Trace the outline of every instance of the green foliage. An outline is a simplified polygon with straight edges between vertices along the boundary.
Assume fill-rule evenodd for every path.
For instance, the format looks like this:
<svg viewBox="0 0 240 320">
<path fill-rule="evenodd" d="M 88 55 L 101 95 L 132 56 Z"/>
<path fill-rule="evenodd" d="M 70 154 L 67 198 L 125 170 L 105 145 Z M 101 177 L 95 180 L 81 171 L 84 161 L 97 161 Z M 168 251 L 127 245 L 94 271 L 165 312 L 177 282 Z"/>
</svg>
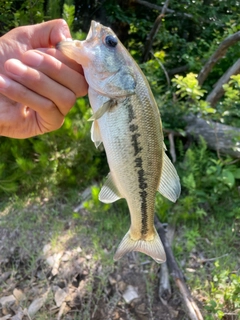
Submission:
<svg viewBox="0 0 240 320">
<path fill-rule="evenodd" d="M 85 98 L 78 99 L 74 108 L 72 108 L 61 129 L 51 133 L 33 138 L 24 140 L 18 140 L 5 138 L 1 137 L 0 151 L 2 154 L 0 166 L 0 191 L 9 192 L 14 192 L 17 190 L 27 192 L 36 190 L 40 190 L 47 186 L 50 189 L 59 186 L 77 185 L 80 187 L 88 184 L 92 179 L 100 174 L 99 168 L 101 161 L 99 152 L 97 155 L 93 144 L 90 139 L 90 124 L 87 120 L 90 116 L 90 108 Z"/>
<path fill-rule="evenodd" d="M 231 163 L 231 158 L 225 161 L 218 159 L 216 155 L 208 150 L 205 142 L 202 139 L 200 145 L 192 145 L 187 151 L 182 162 L 180 164 L 179 171 L 182 178 L 181 181 L 183 188 L 182 195 L 174 209 L 177 214 L 175 214 L 174 219 L 195 220 L 202 220 L 210 213 L 215 215 L 219 218 L 224 219 L 235 217 L 240 217 L 240 201 L 238 192 L 238 188 L 240 173 L 240 169 L 237 163 Z"/>
<path fill-rule="evenodd" d="M 199 85 L 198 86 L 197 75 L 198 74 L 190 73 L 185 77 L 177 75 L 176 75 L 172 82 L 176 84 L 177 88 L 176 94 L 181 96 L 179 97 L 183 98 L 186 97 L 193 100 L 193 101 L 198 100 L 203 96 L 206 91 L 206 90 L 201 89 Z"/>
<path fill-rule="evenodd" d="M 70 29 L 72 28 L 73 23 L 74 19 L 75 7 L 73 4 L 68 4 L 64 3 L 63 8 L 63 18 L 67 23 Z"/>
<path fill-rule="evenodd" d="M 14 26 L 13 17 L 13 12 L 12 1 L 8 1 L 0 0 L 1 13 L 0 18 L 0 36 L 2 35 Z"/>
<path fill-rule="evenodd" d="M 208 303 L 205 308 L 208 312 L 217 316 L 217 319 L 223 319 L 225 314 L 224 310 L 233 311 L 240 309 L 240 276 L 238 272 L 236 273 L 227 269 L 223 269 L 218 260 L 217 262 L 216 260 L 215 265 L 213 272 L 212 280 L 210 282 L 210 290 L 209 295 L 215 299 L 210 299 Z M 208 315 L 205 319 L 212 319 Z M 240 315 L 240 310 L 237 314 Z"/>
<path fill-rule="evenodd" d="M 21 5 L 21 6 L 14 14 L 15 26 L 19 26 L 23 25 L 39 23 L 43 21 L 44 16 L 44 12 L 43 8 L 44 4 L 44 0 L 32 1 L 34 0 L 25 0 Z"/>
<path fill-rule="evenodd" d="M 46 13 L 47 11 L 47 16 L 52 19 L 55 19 L 60 17 L 61 16 L 62 6 L 62 1 L 56 0 L 48 0 L 47 4 L 47 8 Z"/>
</svg>

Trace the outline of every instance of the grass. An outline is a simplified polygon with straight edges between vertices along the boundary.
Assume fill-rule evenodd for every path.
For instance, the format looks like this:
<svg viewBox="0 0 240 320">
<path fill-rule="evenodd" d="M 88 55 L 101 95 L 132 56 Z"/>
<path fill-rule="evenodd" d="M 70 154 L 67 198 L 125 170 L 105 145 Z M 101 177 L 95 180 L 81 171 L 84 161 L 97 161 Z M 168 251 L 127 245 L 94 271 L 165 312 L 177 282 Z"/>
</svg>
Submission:
<svg viewBox="0 0 240 320">
<path fill-rule="evenodd" d="M 126 203 L 121 201 L 110 206 L 99 203 L 97 196 L 99 189 L 95 186 L 92 190 L 92 197 L 84 203 L 84 209 L 79 213 L 74 213 L 73 209 L 81 200 L 79 194 L 76 190 L 70 190 L 64 194 L 60 192 L 53 195 L 49 193 L 42 196 L 30 195 L 23 197 L 14 196 L 1 202 L 0 227 L 2 249 L 0 253 L 1 262 L 0 267 L 2 273 L 10 271 L 11 277 L 0 286 L 0 297 L 11 294 L 14 287 L 22 288 L 30 300 L 33 299 L 35 289 L 36 297 L 49 286 L 53 288 L 48 297 L 47 301 L 34 318 L 39 320 L 50 319 L 56 319 L 54 296 L 54 287 L 62 285 L 71 297 L 68 303 L 69 312 L 64 319 L 79 319 L 79 313 L 82 319 L 103 319 L 110 315 L 114 319 L 118 319 L 116 315 L 125 319 L 138 319 L 136 312 L 138 306 L 132 308 L 124 302 L 121 293 L 126 284 L 132 280 L 138 288 L 149 319 L 155 319 L 156 311 L 161 306 L 158 297 L 158 266 L 149 258 L 142 254 L 126 257 L 117 263 L 113 263 L 113 255 L 122 238 L 128 230 L 130 222 Z M 237 219 L 219 220 L 212 217 L 205 217 L 201 222 L 191 221 L 177 225 L 173 245 L 174 253 L 177 260 L 187 278 L 187 282 L 194 296 L 200 303 L 205 319 L 237 319 L 240 311 L 240 260 L 239 256 L 240 238 L 240 224 Z M 50 243 L 49 255 L 61 252 L 69 252 L 72 260 L 60 264 L 59 272 L 54 278 L 43 254 L 43 246 Z M 178 311 L 178 319 L 184 319 L 182 306 L 174 306 Z M 176 287 L 172 298 L 179 296 Z M 149 260 L 148 264 L 144 268 L 141 262 Z M 27 307 L 31 301 L 24 302 L 23 307 Z M 76 295 L 77 287 L 82 289 Z M 63 285 L 63 281 L 68 282 L 68 286 Z M 110 277 L 114 277 L 114 281 L 110 281 Z M 76 261 L 80 261 L 76 267 Z"/>
</svg>

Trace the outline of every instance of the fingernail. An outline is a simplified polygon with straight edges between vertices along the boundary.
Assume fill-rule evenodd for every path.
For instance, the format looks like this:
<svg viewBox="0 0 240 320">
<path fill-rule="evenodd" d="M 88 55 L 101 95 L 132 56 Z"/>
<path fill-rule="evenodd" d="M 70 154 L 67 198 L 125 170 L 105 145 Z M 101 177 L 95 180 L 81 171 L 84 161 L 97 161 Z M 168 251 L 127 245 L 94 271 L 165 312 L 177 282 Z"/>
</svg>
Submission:
<svg viewBox="0 0 240 320">
<path fill-rule="evenodd" d="M 29 66 L 34 67 L 38 67 L 40 65 L 44 58 L 43 55 L 36 53 L 38 52 L 31 51 L 27 51 L 24 55 L 24 62 Z"/>
<path fill-rule="evenodd" d="M 0 75 L 0 88 L 7 88 L 8 87 L 10 83 L 8 79 Z"/>
<path fill-rule="evenodd" d="M 11 73 L 18 76 L 22 76 L 27 70 L 27 66 L 22 63 L 19 60 L 13 59 L 10 60 L 9 59 L 5 65 L 6 70 Z"/>
</svg>

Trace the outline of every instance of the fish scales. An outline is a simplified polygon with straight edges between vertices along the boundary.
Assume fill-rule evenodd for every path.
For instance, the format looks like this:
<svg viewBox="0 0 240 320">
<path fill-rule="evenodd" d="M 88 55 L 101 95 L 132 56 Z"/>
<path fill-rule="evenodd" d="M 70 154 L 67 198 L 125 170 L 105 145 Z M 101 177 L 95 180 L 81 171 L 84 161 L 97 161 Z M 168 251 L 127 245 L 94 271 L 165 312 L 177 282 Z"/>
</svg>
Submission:
<svg viewBox="0 0 240 320">
<path fill-rule="evenodd" d="M 156 191 L 158 191 L 172 201 L 176 201 L 180 193 L 180 185 L 178 176 L 175 169 L 165 153 L 161 121 L 159 111 L 148 83 L 141 70 L 110 28 L 105 27 L 93 21 L 86 41 L 68 41 L 62 42 L 57 46 L 63 53 L 82 64 L 85 76 L 89 86 L 89 99 L 93 111 L 91 137 L 97 147 L 103 141 L 110 170 L 108 177 L 99 195 L 100 200 L 107 203 L 113 202 L 121 198 L 125 198 L 129 208 L 131 219 L 130 229 L 121 242 L 114 257 L 116 261 L 129 251 L 139 251 L 149 255 L 159 263 L 165 261 L 166 257 L 161 241 L 154 227 L 154 212 Z"/>
</svg>

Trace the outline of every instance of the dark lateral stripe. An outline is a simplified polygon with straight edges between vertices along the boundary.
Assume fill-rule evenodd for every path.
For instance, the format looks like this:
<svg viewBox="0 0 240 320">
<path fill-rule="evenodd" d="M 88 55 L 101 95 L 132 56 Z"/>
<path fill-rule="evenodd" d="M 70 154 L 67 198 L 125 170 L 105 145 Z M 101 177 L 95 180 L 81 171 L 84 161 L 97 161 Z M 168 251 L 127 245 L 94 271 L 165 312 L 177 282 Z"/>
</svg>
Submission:
<svg viewBox="0 0 240 320">
<path fill-rule="evenodd" d="M 131 124 L 129 127 L 130 131 L 133 132 L 137 130 L 138 128 L 138 126 L 134 124 Z"/>
<path fill-rule="evenodd" d="M 136 134 L 133 134 L 131 138 L 132 144 L 132 145 L 134 148 L 134 156 L 136 156 L 140 151 L 141 153 L 142 147 L 140 147 L 140 144 L 138 140 L 138 139 L 141 135 L 138 133 L 134 133 Z"/>
<path fill-rule="evenodd" d="M 129 123 L 131 123 L 134 118 L 135 120 L 135 113 L 134 115 L 133 105 L 132 107 L 131 103 L 130 103 L 127 105 L 129 118 Z M 127 101 L 130 102 L 129 100 Z"/>
<path fill-rule="evenodd" d="M 147 181 L 145 172 L 143 168 L 143 161 L 141 156 L 139 154 L 139 156 L 135 158 L 135 167 L 139 170 L 137 171 L 138 177 L 138 186 L 140 190 L 139 193 L 141 200 L 141 236 L 145 236 L 148 232 L 148 226 L 147 205 L 147 194 L 148 196 L 147 190 L 146 190 L 148 186 L 146 181 Z M 129 127 L 130 132 L 132 133 L 131 136 L 131 143 L 134 149 L 134 156 L 137 156 L 142 150 L 142 148 L 140 144 L 139 137 L 142 135 L 137 131 L 139 126 L 131 122 L 136 118 L 133 107 L 130 103 L 127 107 L 128 107 Z"/>
</svg>

